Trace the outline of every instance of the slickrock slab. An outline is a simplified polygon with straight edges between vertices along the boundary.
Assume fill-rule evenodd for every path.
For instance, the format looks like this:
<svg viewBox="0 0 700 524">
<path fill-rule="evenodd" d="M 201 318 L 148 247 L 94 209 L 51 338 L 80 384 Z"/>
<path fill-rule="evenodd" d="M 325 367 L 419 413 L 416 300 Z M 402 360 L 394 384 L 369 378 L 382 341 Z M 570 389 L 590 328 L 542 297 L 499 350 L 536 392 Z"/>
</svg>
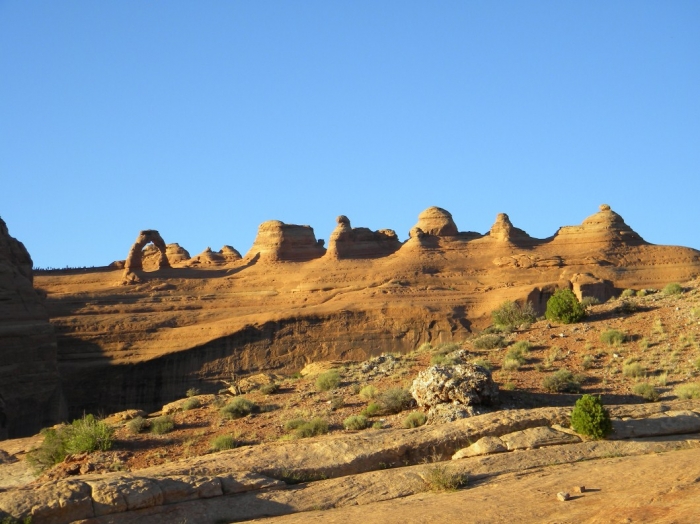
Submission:
<svg viewBox="0 0 700 524">
<path fill-rule="evenodd" d="M 480 439 L 469 447 L 457 451 L 452 457 L 453 460 L 470 457 L 504 452 L 508 451 L 508 449 L 500 437 L 492 437 L 488 436 Z"/>
<path fill-rule="evenodd" d="M 700 416 L 697 412 L 686 410 L 679 411 L 667 411 L 663 413 L 654 414 L 648 418 L 640 419 L 633 419 L 613 420 L 613 434 L 608 438 L 615 439 L 624 439 L 653 436 L 657 436 L 681 434 L 687 434 L 700 432 Z"/>
<path fill-rule="evenodd" d="M 535 428 L 531 428 L 502 436 L 501 439 L 509 451 L 523 449 L 533 449 L 548 446 L 566 444 L 580 442 L 582 438 L 573 435 L 555 430 L 549 427 L 539 427 Z"/>
</svg>

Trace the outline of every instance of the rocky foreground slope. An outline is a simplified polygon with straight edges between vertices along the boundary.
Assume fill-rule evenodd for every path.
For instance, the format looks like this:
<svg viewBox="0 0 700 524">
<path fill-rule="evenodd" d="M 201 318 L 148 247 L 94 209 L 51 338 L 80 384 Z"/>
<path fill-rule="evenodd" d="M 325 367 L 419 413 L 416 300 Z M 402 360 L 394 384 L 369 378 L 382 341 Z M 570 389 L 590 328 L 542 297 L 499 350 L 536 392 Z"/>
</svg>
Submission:
<svg viewBox="0 0 700 524">
<path fill-rule="evenodd" d="M 488 233 L 460 232 L 448 211 L 433 207 L 422 212 L 407 241 L 400 243 L 394 231 L 352 227 L 349 218 L 341 216 L 326 248 L 310 227 L 271 221 L 261 224 L 253 246 L 244 257 L 230 246 L 192 256 L 178 244 L 166 244 L 153 229 L 142 232 L 126 261 L 90 270 L 39 272 L 35 284 L 47 294 L 47 307 L 57 335 L 59 366 L 72 415 L 99 410 L 112 412 L 132 407 L 153 410 L 192 387 L 212 393 L 234 373 L 242 375 L 268 369 L 291 373 L 316 360 L 362 360 L 386 351 L 408 352 L 426 342 L 460 341 L 489 322 L 489 313 L 504 300 L 530 301 L 540 313 L 556 288 L 571 287 L 580 297 L 593 296 L 603 301 L 627 288 L 659 288 L 671 281 L 689 281 L 700 273 L 700 252 L 690 248 L 650 245 L 606 205 L 579 225 L 563 227 L 548 239 L 535 239 L 513 225 L 505 214 L 500 214 Z"/>
</svg>

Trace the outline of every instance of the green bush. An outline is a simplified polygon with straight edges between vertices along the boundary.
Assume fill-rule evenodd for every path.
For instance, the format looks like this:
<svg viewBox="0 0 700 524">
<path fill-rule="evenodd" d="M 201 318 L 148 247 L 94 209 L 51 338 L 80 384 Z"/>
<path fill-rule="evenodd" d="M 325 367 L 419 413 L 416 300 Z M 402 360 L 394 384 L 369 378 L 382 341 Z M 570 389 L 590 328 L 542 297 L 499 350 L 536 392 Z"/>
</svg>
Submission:
<svg viewBox="0 0 700 524">
<path fill-rule="evenodd" d="M 625 289 L 621 294 L 620 296 L 623 298 L 635 296 L 635 290 L 631 289 Z"/>
<path fill-rule="evenodd" d="M 532 346 L 528 341 L 518 341 L 506 352 L 505 359 L 508 360 L 515 360 L 521 365 L 525 363 L 529 354 L 529 352 Z"/>
<path fill-rule="evenodd" d="M 365 400 L 371 400 L 375 398 L 378 394 L 377 388 L 372 385 L 368 385 L 364 387 L 359 391 L 359 396 Z"/>
<path fill-rule="evenodd" d="M 608 411 L 602 404 L 600 397 L 584 394 L 576 403 L 571 416 L 571 427 L 578 433 L 589 437 L 593 439 L 601 439 L 606 437 L 612 430 L 612 425 Z"/>
<path fill-rule="evenodd" d="M 345 405 L 345 401 L 344 397 L 340 396 L 333 396 L 330 401 L 331 409 L 333 411 L 340 409 Z"/>
<path fill-rule="evenodd" d="M 415 428 L 421 426 L 425 424 L 427 420 L 427 416 L 421 412 L 415 411 L 411 413 L 404 419 L 403 424 L 404 428 L 410 429 L 411 428 Z"/>
<path fill-rule="evenodd" d="M 184 402 L 182 406 L 184 411 L 186 411 L 194 409 L 201 407 L 201 402 L 198 398 L 194 397 L 190 397 Z"/>
<path fill-rule="evenodd" d="M 700 383 L 688 383 L 686 384 L 682 384 L 678 386 L 674 389 L 674 394 L 680 399 L 696 399 L 700 398 Z"/>
<path fill-rule="evenodd" d="M 200 394 L 200 390 L 197 388 L 191 388 L 186 391 L 186 397 L 188 397 L 188 398 L 197 396 Z"/>
<path fill-rule="evenodd" d="M 584 308 L 588 308 L 594 305 L 598 305 L 600 304 L 600 300 L 598 298 L 591 296 L 582 297 L 581 304 Z"/>
<path fill-rule="evenodd" d="M 251 414 L 258 407 L 254 403 L 242 396 L 238 396 L 222 408 L 219 410 L 220 414 L 223 418 L 236 419 L 245 417 Z"/>
<path fill-rule="evenodd" d="M 494 334 L 485 334 L 480 336 L 473 340 L 473 344 L 475 348 L 480 349 L 491 349 L 502 348 L 506 346 L 506 342 L 504 337 L 500 335 Z"/>
<path fill-rule="evenodd" d="M 649 383 L 637 383 L 633 388 L 633 393 L 642 397 L 646 400 L 654 402 L 659 399 L 659 392 Z"/>
<path fill-rule="evenodd" d="M 98 451 L 107 451 L 112 447 L 114 429 L 102 421 L 97 420 L 93 415 L 86 415 L 82 418 L 74 420 L 70 425 L 64 425 L 56 429 L 51 428 L 43 430 L 44 440 L 38 448 L 32 450 L 28 455 L 28 462 L 38 471 L 43 471 L 64 460 L 67 455 L 71 454 Z"/>
<path fill-rule="evenodd" d="M 293 432 L 293 436 L 298 439 L 311 437 L 327 433 L 329 428 L 328 422 L 320 417 L 316 417 L 309 421 L 302 419 L 294 419 L 285 423 L 285 429 Z"/>
<path fill-rule="evenodd" d="M 675 295 L 680 294 L 684 291 L 681 285 L 677 283 L 668 283 L 663 289 L 663 293 L 666 295 Z"/>
<path fill-rule="evenodd" d="M 566 324 L 574 323 L 578 322 L 584 318 L 586 314 L 585 309 L 578 300 L 575 294 L 570 289 L 560 289 L 548 300 L 546 310 L 545 317 L 549 320 Z"/>
<path fill-rule="evenodd" d="M 512 358 L 505 358 L 502 368 L 506 371 L 514 371 L 518 370 L 521 366 L 522 365 L 520 360 Z"/>
<path fill-rule="evenodd" d="M 376 402 L 370 402 L 366 408 L 362 410 L 361 415 L 368 417 L 376 416 L 380 414 L 382 410 L 382 408 L 380 404 Z"/>
<path fill-rule="evenodd" d="M 278 392 L 280 387 L 279 384 L 273 383 L 268 383 L 270 384 L 265 384 L 260 387 L 260 391 L 264 394 L 266 395 L 270 395 L 274 394 Z"/>
<path fill-rule="evenodd" d="M 600 334 L 600 341 L 611 346 L 619 346 L 627 340 L 627 336 L 623 333 L 617 330 L 613 329 L 609 329 Z"/>
<path fill-rule="evenodd" d="M 316 389 L 319 391 L 328 391 L 337 388 L 340 383 L 340 376 L 336 370 L 330 370 L 319 375 L 315 381 Z"/>
<path fill-rule="evenodd" d="M 561 369 L 548 376 L 543 380 L 543 389 L 549 392 L 557 393 L 566 392 L 575 393 L 580 391 L 581 385 L 582 377 L 576 376 L 570 371 L 565 369 Z"/>
<path fill-rule="evenodd" d="M 499 306 L 496 310 L 492 311 L 492 316 L 493 324 L 498 328 L 508 330 L 512 330 L 524 325 L 528 325 L 532 323 L 536 320 L 536 315 L 533 307 L 531 303 L 527 301 L 524 306 L 512 301 L 506 301 Z"/>
<path fill-rule="evenodd" d="M 381 408 L 382 413 L 387 414 L 395 414 L 407 409 L 413 405 L 413 398 L 408 390 L 401 388 L 390 388 L 378 396 L 377 401 Z"/>
<path fill-rule="evenodd" d="M 210 446 L 211 450 L 215 451 L 219 451 L 231 449 L 235 448 L 237 445 L 237 441 L 233 436 L 229 435 L 220 435 L 211 440 Z"/>
<path fill-rule="evenodd" d="M 150 429 L 151 432 L 159 435 L 168 433 L 174 430 L 175 426 L 174 421 L 172 417 L 167 415 L 163 415 L 156 418 L 151 422 Z"/>
<path fill-rule="evenodd" d="M 623 365 L 623 369 L 622 371 L 624 376 L 629 377 L 636 378 L 643 377 L 646 373 L 644 367 L 638 362 L 632 362 Z"/>
<path fill-rule="evenodd" d="M 468 475 L 455 472 L 451 472 L 447 466 L 443 464 L 436 464 L 427 468 L 424 475 L 424 480 L 429 490 L 434 491 L 445 491 L 450 492 L 466 485 L 468 481 Z"/>
<path fill-rule="evenodd" d="M 133 434 L 141 433 L 150 428 L 150 421 L 139 416 L 127 422 L 126 426 L 129 432 Z"/>
<path fill-rule="evenodd" d="M 369 420 L 365 416 L 361 415 L 353 415 L 348 417 L 344 420 L 343 425 L 345 429 L 352 430 L 362 430 L 368 428 L 370 424 Z"/>
<path fill-rule="evenodd" d="M 483 358 L 479 358 L 472 361 L 473 365 L 481 367 L 489 371 L 493 370 L 493 366 L 490 361 L 487 360 Z"/>
</svg>

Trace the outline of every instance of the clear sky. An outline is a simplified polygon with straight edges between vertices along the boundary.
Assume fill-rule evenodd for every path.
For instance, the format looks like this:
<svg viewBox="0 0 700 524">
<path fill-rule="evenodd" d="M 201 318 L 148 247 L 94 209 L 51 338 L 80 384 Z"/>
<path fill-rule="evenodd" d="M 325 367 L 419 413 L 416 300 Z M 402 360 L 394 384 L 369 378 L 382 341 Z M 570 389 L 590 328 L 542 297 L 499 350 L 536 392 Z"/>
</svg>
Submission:
<svg viewBox="0 0 700 524">
<path fill-rule="evenodd" d="M 514 224 L 540 239 L 554 234 L 559 226 L 578 224 L 606 202 L 649 242 L 700 247 L 700 2 L 696 1 L 309 1 L 64 1 L 0 0 L 0 214 L 40 267 L 93 266 L 125 258 L 140 229 L 158 229 L 167 243 L 177 242 L 194 254 L 229 243 L 245 254 L 261 222 L 272 219 L 313 226 L 318 238 L 328 239 L 338 214 L 348 215 L 354 227 L 392 228 L 403 241 L 422 210 L 434 204 L 452 212 L 460 231 L 487 232 L 499 211 L 508 213 Z"/>
</svg>

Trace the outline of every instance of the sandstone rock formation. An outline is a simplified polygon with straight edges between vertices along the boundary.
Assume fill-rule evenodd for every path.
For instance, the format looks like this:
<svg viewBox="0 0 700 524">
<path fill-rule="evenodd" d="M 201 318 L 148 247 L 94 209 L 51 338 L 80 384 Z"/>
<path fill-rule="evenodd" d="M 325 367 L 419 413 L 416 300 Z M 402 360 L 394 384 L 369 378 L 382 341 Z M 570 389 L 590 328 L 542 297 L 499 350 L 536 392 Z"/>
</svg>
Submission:
<svg viewBox="0 0 700 524">
<path fill-rule="evenodd" d="M 414 227 L 419 229 L 425 234 L 437 236 L 454 236 L 458 234 L 458 230 L 456 225 L 453 220 L 452 215 L 444 209 L 434 206 L 428 208 L 419 214 L 418 223 Z"/>
<path fill-rule="evenodd" d="M 148 244 L 152 243 L 159 252 L 160 256 L 156 265 L 158 269 L 169 267 L 170 265 L 168 261 L 166 245 L 158 231 L 154 230 L 142 230 L 130 250 L 125 263 L 125 271 L 134 271 L 143 269 L 143 248 Z"/>
<path fill-rule="evenodd" d="M 146 245 L 143 249 L 142 256 L 142 268 L 146 271 L 154 271 L 161 268 L 161 260 L 162 254 L 160 250 L 156 245 L 151 243 Z M 166 244 L 166 258 L 170 266 L 177 265 L 187 261 L 191 258 L 189 252 L 176 243 Z"/>
<path fill-rule="evenodd" d="M 384 229 L 372 232 L 369 228 L 352 228 L 349 219 L 341 214 L 337 219 L 337 226 L 331 235 L 328 250 L 326 254 L 327 258 L 343 259 L 374 258 L 390 255 L 399 249 L 401 245 L 396 234 L 393 230 Z"/>
<path fill-rule="evenodd" d="M 637 246 L 647 244 L 642 237 L 626 224 L 621 216 L 613 211 L 608 204 L 602 204 L 598 212 L 586 218 L 580 226 L 566 226 L 559 229 L 553 241 L 555 243 L 574 241 L 580 243 L 606 243 L 612 245 L 621 245 Z"/>
<path fill-rule="evenodd" d="M 316 240 L 313 229 L 307 225 L 299 225 L 287 224 L 276 220 L 272 220 L 263 223 L 259 226 L 258 233 L 252 246 L 245 259 L 251 259 L 257 256 L 263 261 L 275 262 L 286 261 L 302 262 L 322 257 L 326 251 L 323 240 Z"/>
<path fill-rule="evenodd" d="M 192 267 L 211 266 L 218 266 L 236 262 L 242 258 L 239 252 L 231 246 L 225 245 L 217 252 L 208 247 L 201 253 L 188 261 L 187 265 Z"/>
<path fill-rule="evenodd" d="M 41 428 L 56 423 L 65 413 L 57 364 L 57 350 L 54 330 L 50 323 L 43 299 L 33 287 L 32 260 L 22 243 L 10 236 L 5 222 L 0 218 L 0 405 L 0 438 L 23 436 L 37 432 Z"/>
<path fill-rule="evenodd" d="M 506 213 L 499 213 L 497 216 L 495 221 L 489 232 L 489 237 L 502 242 L 532 242 L 533 240 L 526 232 L 521 229 L 514 227 Z"/>
<path fill-rule="evenodd" d="M 452 366 L 435 365 L 421 372 L 413 382 L 410 391 L 420 407 L 429 407 L 444 403 L 460 404 L 465 406 L 488 405 L 494 404 L 498 397 L 498 386 L 494 383 L 489 370 L 473 364 L 466 363 Z"/>
</svg>

